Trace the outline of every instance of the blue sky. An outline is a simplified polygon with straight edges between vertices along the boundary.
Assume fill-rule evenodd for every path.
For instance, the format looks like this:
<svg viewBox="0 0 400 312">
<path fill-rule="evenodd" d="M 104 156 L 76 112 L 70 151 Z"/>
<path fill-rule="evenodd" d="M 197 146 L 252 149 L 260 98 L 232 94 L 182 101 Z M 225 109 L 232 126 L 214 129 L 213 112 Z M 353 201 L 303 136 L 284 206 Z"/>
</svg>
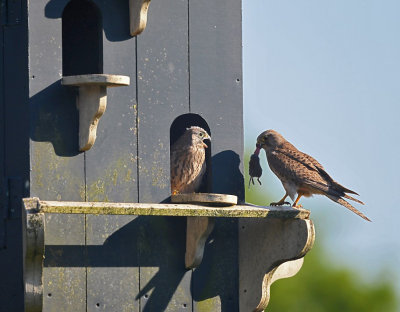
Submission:
<svg viewBox="0 0 400 312">
<path fill-rule="evenodd" d="M 345 186 L 358 192 L 366 206 L 354 205 L 374 221 L 370 224 L 338 204 L 320 196 L 300 200 L 304 207 L 312 211 L 311 217 L 316 221 L 317 239 L 324 239 L 324 248 L 338 264 L 350 265 L 368 278 L 392 271 L 400 279 L 400 210 L 398 206 L 400 185 L 399 173 L 400 141 L 400 1 L 375 0 L 327 1 L 243 0 L 243 69 L 245 124 L 245 142 L 247 150 L 253 150 L 257 135 L 267 129 L 274 129 L 282 134 L 299 149 L 311 155 L 321 163 L 334 179 Z M 284 193 L 279 180 L 270 172 L 263 151 L 261 160 L 264 171 L 262 187 L 278 201 Z"/>
</svg>

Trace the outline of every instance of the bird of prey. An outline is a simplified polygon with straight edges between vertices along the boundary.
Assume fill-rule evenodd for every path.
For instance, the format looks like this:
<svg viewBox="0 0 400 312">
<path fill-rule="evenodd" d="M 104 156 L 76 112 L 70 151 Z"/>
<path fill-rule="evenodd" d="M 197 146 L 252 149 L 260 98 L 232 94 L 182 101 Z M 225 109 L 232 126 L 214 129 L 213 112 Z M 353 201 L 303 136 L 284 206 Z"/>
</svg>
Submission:
<svg viewBox="0 0 400 312">
<path fill-rule="evenodd" d="M 312 157 L 300 151 L 277 132 L 273 130 L 267 130 L 260 134 L 257 139 L 256 149 L 255 154 L 258 154 L 261 148 L 265 150 L 269 166 L 274 173 L 281 181 L 286 192 L 285 196 L 279 201 L 275 203 L 271 203 L 271 205 L 277 205 L 290 204 L 284 200 L 289 196 L 294 202 L 292 207 L 301 207 L 298 203 L 302 196 L 309 197 L 315 194 L 325 195 L 330 199 L 342 205 L 366 220 L 371 221 L 366 216 L 343 199 L 344 198 L 363 204 L 361 201 L 350 196 L 346 193 L 359 195 L 357 193 L 344 187 L 331 178 L 320 163 Z M 297 192 L 297 198 L 295 198 Z"/>
<path fill-rule="evenodd" d="M 193 127 L 187 128 L 183 135 L 171 146 L 170 156 L 171 190 L 172 194 L 185 193 L 190 193 L 198 191 L 202 181 L 206 169 L 205 154 L 205 150 L 208 146 L 204 142 L 205 139 L 211 140 L 211 138 L 207 131 L 200 127 L 192 126 Z"/>
</svg>

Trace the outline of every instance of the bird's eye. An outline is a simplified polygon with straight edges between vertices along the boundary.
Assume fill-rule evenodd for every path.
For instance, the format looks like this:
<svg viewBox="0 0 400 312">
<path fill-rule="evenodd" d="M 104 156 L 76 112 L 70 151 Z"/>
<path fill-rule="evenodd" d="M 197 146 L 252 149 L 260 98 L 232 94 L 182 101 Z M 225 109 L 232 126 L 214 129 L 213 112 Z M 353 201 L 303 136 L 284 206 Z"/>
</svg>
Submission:
<svg viewBox="0 0 400 312">
<path fill-rule="evenodd" d="M 200 137 L 203 137 L 204 135 L 203 131 L 202 133 L 201 131 L 199 134 Z"/>
</svg>

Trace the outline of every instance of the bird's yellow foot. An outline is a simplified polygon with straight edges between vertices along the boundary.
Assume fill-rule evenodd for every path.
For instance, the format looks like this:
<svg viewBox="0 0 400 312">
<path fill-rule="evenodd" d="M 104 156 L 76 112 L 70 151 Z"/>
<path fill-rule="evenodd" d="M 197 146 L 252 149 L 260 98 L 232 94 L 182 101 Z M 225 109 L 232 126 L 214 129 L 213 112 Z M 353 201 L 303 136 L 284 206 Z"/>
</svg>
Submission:
<svg viewBox="0 0 400 312">
<path fill-rule="evenodd" d="M 175 190 L 172 192 L 172 195 L 176 195 L 179 194 L 179 191 Z"/>
<path fill-rule="evenodd" d="M 302 208 L 304 207 L 300 204 L 296 204 L 296 205 L 291 206 L 294 208 Z"/>
<path fill-rule="evenodd" d="M 287 205 L 291 205 L 290 203 L 282 200 L 278 202 L 276 202 L 270 203 L 270 206 L 281 206 L 286 204 Z"/>
</svg>

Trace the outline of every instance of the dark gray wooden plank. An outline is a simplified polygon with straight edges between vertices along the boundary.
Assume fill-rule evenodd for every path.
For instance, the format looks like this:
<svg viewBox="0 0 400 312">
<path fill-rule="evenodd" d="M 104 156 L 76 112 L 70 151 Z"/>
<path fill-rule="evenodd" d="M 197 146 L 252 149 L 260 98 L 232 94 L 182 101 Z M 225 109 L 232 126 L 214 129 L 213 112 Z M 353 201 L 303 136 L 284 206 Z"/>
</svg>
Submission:
<svg viewBox="0 0 400 312">
<path fill-rule="evenodd" d="M 43 311 L 52 312 L 70 311 L 73 312 L 86 310 L 86 279 L 85 256 L 85 215 L 53 214 L 45 214 L 45 253 L 43 273 Z"/>
<path fill-rule="evenodd" d="M 243 146 L 242 70 L 241 51 L 241 0 L 224 0 L 212 2 L 189 1 L 190 66 L 190 86 L 191 112 L 201 115 L 207 122 L 211 130 L 212 144 L 212 191 L 218 193 L 236 194 L 240 199 L 244 199 L 244 187 L 242 158 Z M 218 219 L 210 239 L 211 244 L 206 245 L 203 262 L 199 268 L 194 271 L 192 284 L 194 303 L 194 311 L 202 311 L 207 303 L 211 310 L 230 311 L 238 311 L 238 253 L 237 220 Z"/>
<path fill-rule="evenodd" d="M 4 248 L 6 243 L 5 239 L 6 213 L 5 209 L 6 197 L 5 183 L 6 179 L 4 169 L 5 171 L 5 141 L 4 143 L 5 135 L 5 111 L 3 91 L 4 89 L 4 41 L 4 27 L 0 26 L 0 64 L 3 64 L 0 68 L 0 89 L 2 90 L 0 93 L 0 251 Z M 0 24 L 3 25 L 4 14 L 1 14 L 0 17 L 2 20 Z"/>
<path fill-rule="evenodd" d="M 211 130 L 212 142 L 212 165 L 213 191 L 238 195 L 240 200 L 244 198 L 243 179 L 242 173 L 243 169 L 241 162 L 243 147 L 243 117 L 242 98 L 241 23 L 241 0 L 223 0 L 211 2 L 190 1 L 189 8 L 190 21 L 189 25 L 190 43 L 190 88 L 191 112 L 199 114 L 207 121 Z"/>
<path fill-rule="evenodd" d="M 29 108 L 27 104 L 28 95 L 27 74 L 28 70 L 27 55 L 27 35 L 25 1 L 23 1 L 23 10 L 19 25 L 9 26 L 3 26 L 0 44 L 2 45 L 1 70 L 4 79 L 1 83 L 1 95 L 3 104 L 0 113 L 4 119 L 1 123 L 3 136 L 1 140 L 4 145 L 0 145 L 3 160 L 0 164 L 3 171 L 1 177 L 3 185 L 1 191 L 3 200 L 0 204 L 5 215 L 12 218 L 5 221 L 1 214 L 1 221 L 5 227 L 5 234 L 3 244 L 4 249 L 0 251 L 0 274 L 1 278 L 0 293 L 1 310 L 18 312 L 24 310 L 23 295 L 22 236 L 20 204 L 22 197 L 29 195 Z M 8 192 L 8 178 L 19 182 L 11 185 L 15 191 L 10 198 L 14 211 L 11 216 L 8 212 L 8 199 L 3 192 Z"/>
<path fill-rule="evenodd" d="M 44 199 L 65 200 L 85 200 L 84 167 L 84 155 L 78 153 L 78 113 L 76 107 L 75 92 L 60 84 L 60 79 L 62 75 L 62 57 L 61 22 L 60 18 L 64 3 L 52 1 L 53 11 L 49 10 L 47 2 L 29 3 L 29 34 L 30 52 L 29 57 L 30 71 L 29 75 L 30 87 L 31 129 L 31 194 Z M 44 18 L 44 13 L 51 18 Z"/>
<path fill-rule="evenodd" d="M 147 27 L 143 33 L 137 37 L 138 97 L 138 112 L 139 116 L 138 129 L 140 149 L 139 154 L 139 202 L 159 202 L 170 196 L 170 168 L 169 163 L 170 127 L 174 119 L 179 115 L 188 112 L 189 103 L 188 84 L 188 65 L 187 2 L 183 0 L 153 2 L 149 10 Z"/>
<path fill-rule="evenodd" d="M 27 33 L 22 24 L 18 26 L 4 28 L 4 94 L 4 130 L 5 160 L 4 175 L 14 181 L 20 180 L 21 188 L 17 192 L 21 198 L 28 194 L 29 180 L 29 116 L 27 75 L 28 71 L 28 65 L 26 57 L 28 52 L 27 43 Z M 17 213 L 20 219 L 21 214 Z"/>
<path fill-rule="evenodd" d="M 126 32 L 129 36 L 129 17 L 123 18 L 128 12 L 127 8 L 128 4 L 124 2 L 108 2 L 100 1 L 99 6 L 103 12 L 104 24 L 103 52 L 104 56 L 104 73 L 111 74 L 125 75 L 130 77 L 130 86 L 107 88 L 107 109 L 99 122 L 96 141 L 94 145 L 86 154 L 86 167 L 87 201 L 96 201 L 138 202 L 137 179 L 137 141 L 136 114 L 137 110 L 136 99 L 136 65 L 135 61 L 136 55 L 136 49 L 135 38 L 123 38 L 118 32 Z"/>
<path fill-rule="evenodd" d="M 199 267 L 194 270 L 192 280 L 193 311 L 214 311 L 231 312 L 239 311 L 238 306 L 238 243 L 237 245 L 238 238 L 237 231 L 238 223 L 237 219 L 216 218 L 214 229 L 209 237 L 205 246 L 204 255 L 202 262 Z"/>
<path fill-rule="evenodd" d="M 187 30 L 188 20 L 187 0 L 153 1 L 149 7 L 147 28 L 137 38 L 138 116 L 138 142 L 140 146 L 138 163 L 139 167 L 139 202 L 161 202 L 170 196 L 170 167 L 169 163 L 170 129 L 172 123 L 177 116 L 189 112 L 188 36 Z M 184 252 L 185 244 L 184 240 L 185 226 L 179 222 L 177 218 L 149 217 L 142 217 L 138 220 L 141 224 L 142 232 L 147 234 L 140 236 L 140 298 L 142 311 L 191 311 L 192 302 L 190 290 L 190 284 L 191 272 L 184 269 Z"/>
<path fill-rule="evenodd" d="M 139 292 L 139 276 L 137 239 L 138 233 L 138 224 L 135 220 L 136 216 L 96 215 L 87 215 L 87 222 L 86 242 L 88 247 L 87 290 L 87 311 L 139 311 L 139 301 L 136 297 Z"/>
<path fill-rule="evenodd" d="M 190 292 L 191 271 L 185 269 L 184 261 L 185 249 L 185 238 L 186 218 L 169 217 L 142 216 L 138 218 L 139 224 L 139 253 L 140 275 L 140 284 L 141 288 L 138 296 L 141 301 L 141 311 L 192 311 L 192 300 Z"/>
</svg>

